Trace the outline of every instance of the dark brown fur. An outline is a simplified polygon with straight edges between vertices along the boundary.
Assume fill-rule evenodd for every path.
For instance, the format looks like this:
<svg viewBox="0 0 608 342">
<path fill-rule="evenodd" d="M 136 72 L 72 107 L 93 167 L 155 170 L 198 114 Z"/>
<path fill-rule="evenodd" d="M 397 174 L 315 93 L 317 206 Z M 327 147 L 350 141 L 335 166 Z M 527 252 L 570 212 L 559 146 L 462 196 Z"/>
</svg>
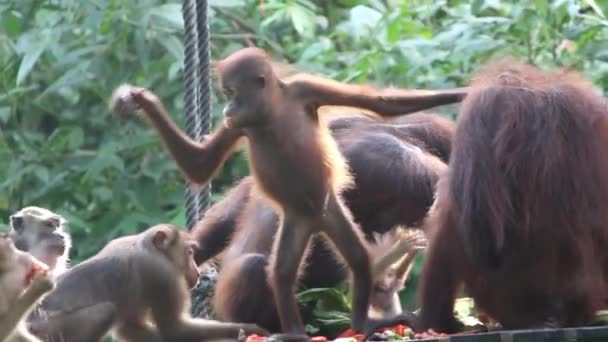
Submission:
<svg viewBox="0 0 608 342">
<path fill-rule="evenodd" d="M 397 226 L 416 226 L 425 216 L 434 199 L 435 184 L 445 169 L 449 154 L 453 122 L 437 115 L 421 114 L 411 114 L 402 118 L 399 123 L 381 123 L 366 117 L 355 117 L 348 115 L 332 120 L 328 126 L 352 169 L 356 186 L 346 190 L 343 196 L 367 239 L 371 241 L 374 233 L 384 233 Z M 227 248 L 221 257 L 222 267 L 215 292 L 214 305 L 216 311 L 221 317 L 232 321 L 256 323 L 272 331 L 279 330 L 277 312 L 269 301 L 271 294 L 265 271 L 273 240 L 278 228 L 279 216 L 273 208 L 252 192 L 253 179 L 247 176 L 225 195 L 223 199 L 210 208 L 192 232 L 200 247 L 195 257 L 199 264 Z M 305 287 L 312 288 L 335 286 L 346 277 L 342 264 L 321 237 L 317 236 L 313 240 L 300 281 Z"/>
<path fill-rule="evenodd" d="M 172 122 L 159 100 L 147 90 L 125 87 L 121 88 L 113 95 L 112 110 L 123 114 L 139 107 L 156 128 L 170 152 L 186 176 L 194 183 L 205 184 L 221 166 L 240 138 L 246 138 L 255 191 L 271 203 L 281 215 L 281 227 L 274 244 L 270 262 L 272 289 L 279 312 L 282 332 L 299 337 L 305 333 L 293 293 L 299 266 L 312 235 L 318 233 L 325 233 L 353 271 L 354 298 L 353 303 L 353 328 L 358 331 L 372 332 L 381 323 L 368 320 L 367 313 L 372 279 L 368 255 L 338 194 L 353 183 L 345 160 L 317 113 L 318 107 L 326 105 L 353 106 L 373 111 L 384 116 L 392 116 L 461 100 L 467 89 L 427 92 L 376 91 L 367 87 L 347 85 L 335 82 L 293 78 L 288 82 L 281 81 L 274 73 L 269 59 L 263 51 L 255 48 L 247 48 L 234 53 L 216 64 L 222 88 L 229 101 L 224 111 L 225 123 L 201 144 L 188 139 Z"/>
<path fill-rule="evenodd" d="M 422 309 L 419 328 L 448 332 L 458 331 L 459 325 L 452 314 L 456 290 L 463 282 L 478 307 L 509 329 L 555 326 L 569 327 L 588 324 L 595 311 L 604 305 L 607 294 L 608 256 L 608 160 L 608 113 L 606 103 L 595 88 L 576 73 L 563 71 L 544 73 L 533 67 L 509 61 L 488 68 L 473 81 L 471 91 L 462 105 L 453 142 L 448 174 L 440 182 L 437 202 L 429 219 L 429 231 L 433 234 L 422 275 L 420 293 Z"/>
<path fill-rule="evenodd" d="M 41 308 L 47 317 L 31 323 L 32 330 L 36 335 L 53 340 L 76 342 L 90 342 L 99 341 L 112 330 L 122 339 L 129 341 L 191 341 L 196 342 L 227 338 L 236 339 L 241 328 L 250 333 L 266 333 L 254 325 L 229 323 L 189 318 L 190 302 L 189 290 L 198 280 L 199 273 L 192 257 L 193 244 L 188 233 L 174 226 L 162 224 L 152 227 L 140 234 L 122 237 L 111 241 L 96 255 L 59 276 L 56 289 L 43 300 Z"/>
</svg>

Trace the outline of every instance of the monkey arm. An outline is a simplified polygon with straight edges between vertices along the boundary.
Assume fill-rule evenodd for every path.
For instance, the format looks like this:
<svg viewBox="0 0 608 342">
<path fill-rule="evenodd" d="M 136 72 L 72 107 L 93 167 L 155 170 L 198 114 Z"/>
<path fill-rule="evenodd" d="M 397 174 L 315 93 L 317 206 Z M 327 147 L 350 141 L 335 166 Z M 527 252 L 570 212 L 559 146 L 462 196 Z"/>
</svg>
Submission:
<svg viewBox="0 0 608 342">
<path fill-rule="evenodd" d="M 228 128 L 222 125 L 200 143 L 193 140 L 180 130 L 168 113 L 161 101 L 153 94 L 145 89 L 140 91 L 132 93 L 133 99 L 143 110 L 149 120 L 160 136 L 164 144 L 182 171 L 189 180 L 196 184 L 205 185 L 235 149 L 243 135 L 241 129 Z"/>
<path fill-rule="evenodd" d="M 254 324 L 241 323 L 223 322 L 201 319 L 196 318 L 185 322 L 181 328 L 179 336 L 183 341 L 209 341 L 221 339 L 232 339 L 236 340 L 239 336 L 241 330 L 243 330 L 246 335 L 255 334 L 263 336 L 268 335 L 267 331 L 258 327 Z"/>
<path fill-rule="evenodd" d="M 349 85 L 331 81 L 295 80 L 288 85 L 294 88 L 304 101 L 316 108 L 327 105 L 357 107 L 373 111 L 382 116 L 396 116 L 415 112 L 446 104 L 461 102 L 467 94 L 468 87 L 440 90 L 405 90 L 393 89 L 377 90 L 367 86 L 357 85 Z"/>
<path fill-rule="evenodd" d="M 409 252 L 398 265 L 396 273 L 400 280 L 402 284 L 406 284 L 405 283 L 409 277 L 412 268 L 413 262 L 415 259 L 418 253 L 419 252 L 415 250 L 410 252 Z"/>
<path fill-rule="evenodd" d="M 9 334 L 12 334 L 15 330 L 23 315 L 27 310 L 19 310 L 22 308 L 16 306 L 10 311 L 9 311 L 4 315 L 0 316 L 0 341 L 4 341 L 8 338 Z M 22 315 L 18 314 L 22 312 Z"/>
<path fill-rule="evenodd" d="M 146 322 L 137 321 L 137 320 L 135 321 L 131 321 L 120 326 L 117 330 L 120 337 L 127 341 L 135 341 L 158 342 L 163 342 L 162 338 L 159 333 L 155 327 L 150 325 Z"/>
<path fill-rule="evenodd" d="M 413 245 L 412 241 L 407 238 L 401 238 L 396 242 L 395 242 L 387 252 L 379 258 L 373 262 L 372 273 L 375 280 L 390 266 L 403 258 L 407 253 L 407 255 L 400 265 L 399 270 L 402 267 L 409 267 L 415 256 L 417 247 Z"/>
<path fill-rule="evenodd" d="M 12 304 L 10 310 L 6 312 L 3 316 L 0 316 L 0 341 L 3 341 L 12 333 L 19 323 L 29 311 L 38 301 L 43 295 L 52 289 L 53 285 L 49 279 L 45 278 L 36 278 L 31 286 L 27 288 L 23 294 L 18 297 Z"/>
<path fill-rule="evenodd" d="M 268 335 L 268 332 L 254 324 L 225 322 L 195 318 L 188 318 L 173 322 L 171 325 L 163 324 L 159 326 L 162 335 L 165 340 L 176 341 L 190 341 L 194 342 L 215 340 L 220 339 L 232 339 L 236 340 L 242 330 L 248 335 L 253 334 L 264 335 Z"/>
<path fill-rule="evenodd" d="M 186 281 L 179 281 L 185 271 L 169 266 L 164 268 L 164 272 L 160 269 L 154 269 L 154 275 L 147 280 L 145 292 L 150 294 L 146 300 L 151 308 L 151 313 L 156 325 L 157 330 L 164 341 L 198 342 L 224 338 L 236 339 L 241 329 L 250 334 L 268 335 L 266 331 L 253 324 L 227 323 L 190 317 L 189 313 L 190 303 L 190 294 L 186 286 Z M 164 294 L 158 297 L 159 292 Z"/>
<path fill-rule="evenodd" d="M 237 146 L 241 135 L 240 131 L 226 128 L 222 126 L 209 136 L 205 137 L 202 143 L 198 143 L 191 140 L 180 132 L 181 138 L 174 133 L 163 130 L 155 125 L 165 145 L 183 173 L 192 182 L 201 185 L 206 185 L 215 174 L 222 166 Z"/>
</svg>

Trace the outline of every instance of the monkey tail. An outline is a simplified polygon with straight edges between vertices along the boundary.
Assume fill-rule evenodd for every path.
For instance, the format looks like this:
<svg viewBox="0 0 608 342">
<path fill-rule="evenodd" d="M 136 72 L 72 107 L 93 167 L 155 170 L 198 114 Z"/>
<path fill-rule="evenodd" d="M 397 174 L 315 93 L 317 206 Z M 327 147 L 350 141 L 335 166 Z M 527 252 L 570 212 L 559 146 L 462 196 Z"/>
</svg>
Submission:
<svg viewBox="0 0 608 342">
<path fill-rule="evenodd" d="M 503 260 L 523 260 L 535 255 L 519 255 L 520 251 L 558 255 L 560 243 L 571 246 L 574 240 L 584 246 L 581 229 L 587 233 L 595 229 L 595 234 L 606 237 L 606 229 L 598 222 L 590 221 L 598 217 L 598 210 L 606 212 L 608 183 L 605 173 L 607 164 L 604 151 L 608 140 L 608 129 L 606 105 L 596 89 L 579 75 L 565 71 L 545 73 L 532 66 L 507 60 L 484 69 L 472 82 L 472 89 L 462 104 L 454 139 L 449 172 L 448 192 L 454 210 L 450 213 L 460 229 L 468 256 L 483 266 L 498 267 Z M 521 246 L 522 243 L 540 245 L 544 247 Z M 545 246 L 555 250 L 542 250 Z M 548 238 L 556 243 L 547 243 Z"/>
</svg>

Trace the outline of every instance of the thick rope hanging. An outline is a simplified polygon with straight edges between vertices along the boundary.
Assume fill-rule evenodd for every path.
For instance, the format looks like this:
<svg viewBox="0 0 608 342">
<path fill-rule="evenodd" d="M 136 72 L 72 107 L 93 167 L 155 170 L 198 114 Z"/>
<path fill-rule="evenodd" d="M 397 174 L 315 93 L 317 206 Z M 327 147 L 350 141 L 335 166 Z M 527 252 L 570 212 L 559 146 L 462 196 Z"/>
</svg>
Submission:
<svg viewBox="0 0 608 342">
<path fill-rule="evenodd" d="M 184 100 L 187 133 L 193 138 L 200 141 L 204 134 L 208 133 L 211 127 L 210 89 L 209 72 L 209 35 L 207 9 L 207 0 L 182 0 L 185 33 L 184 46 L 185 51 L 184 70 L 185 95 Z M 200 317 L 206 319 L 212 319 L 212 307 L 211 303 L 217 278 L 217 273 L 213 268 L 202 274 L 197 285 L 192 291 L 192 297 L 191 314 L 195 317 Z M 196 192 L 187 187 L 186 192 L 186 219 L 188 230 L 192 228 L 210 203 L 210 184 L 201 191 Z"/>
<path fill-rule="evenodd" d="M 198 44 L 198 73 L 197 71 L 198 99 L 199 115 L 195 116 L 199 119 L 197 131 L 198 133 L 197 139 L 201 139 L 203 135 L 208 134 L 211 130 L 212 123 L 211 104 L 210 62 L 210 38 L 208 16 L 208 1 L 195 1 L 197 5 L 197 22 Z M 204 212 L 210 204 L 211 182 L 204 191 L 200 193 L 198 197 L 199 203 L 199 215 Z"/>
<path fill-rule="evenodd" d="M 207 1 L 183 0 L 182 7 L 184 22 L 184 86 L 185 90 L 184 101 L 184 109 L 186 117 L 186 132 L 193 138 L 199 141 L 210 129 L 211 124 L 209 72 L 209 37 L 207 19 Z M 199 191 L 194 191 L 186 186 L 186 222 L 189 230 L 199 219 L 200 215 L 210 203 L 210 185 Z"/>
</svg>

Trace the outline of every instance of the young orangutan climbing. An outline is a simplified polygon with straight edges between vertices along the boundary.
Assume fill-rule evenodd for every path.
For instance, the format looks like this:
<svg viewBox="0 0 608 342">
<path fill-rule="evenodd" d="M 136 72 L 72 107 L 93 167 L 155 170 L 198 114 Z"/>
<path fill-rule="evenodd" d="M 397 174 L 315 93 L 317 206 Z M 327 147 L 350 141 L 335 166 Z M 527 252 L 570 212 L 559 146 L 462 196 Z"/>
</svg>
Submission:
<svg viewBox="0 0 608 342">
<path fill-rule="evenodd" d="M 223 125 L 202 144 L 195 143 L 177 129 L 156 97 L 144 89 L 132 87 L 121 87 L 115 94 L 112 107 L 115 112 L 124 112 L 140 107 L 158 131 L 170 152 L 191 182 L 205 184 L 226 159 L 238 140 L 243 137 L 248 141 L 249 159 L 255 187 L 278 211 L 281 219 L 279 232 L 274 244 L 270 263 L 272 288 L 284 334 L 275 337 L 307 339 L 293 293 L 299 267 L 312 234 L 324 233 L 333 244 L 352 270 L 354 291 L 352 324 L 354 329 L 369 334 L 379 327 L 410 319 L 406 316 L 377 322 L 367 317 L 372 278 L 370 261 L 360 236 L 338 194 L 353 183 L 345 161 L 328 131 L 319 120 L 317 109 L 324 105 L 354 106 L 374 111 L 381 115 L 395 115 L 440 104 L 459 101 L 465 94 L 464 89 L 409 96 L 394 91 L 386 92 L 371 90 L 367 88 L 313 80 L 295 80 L 289 83 L 282 82 L 274 73 L 268 56 L 260 49 L 248 48 L 236 52 L 217 64 L 221 86 L 229 101 L 224 111 L 225 117 Z"/>
</svg>

